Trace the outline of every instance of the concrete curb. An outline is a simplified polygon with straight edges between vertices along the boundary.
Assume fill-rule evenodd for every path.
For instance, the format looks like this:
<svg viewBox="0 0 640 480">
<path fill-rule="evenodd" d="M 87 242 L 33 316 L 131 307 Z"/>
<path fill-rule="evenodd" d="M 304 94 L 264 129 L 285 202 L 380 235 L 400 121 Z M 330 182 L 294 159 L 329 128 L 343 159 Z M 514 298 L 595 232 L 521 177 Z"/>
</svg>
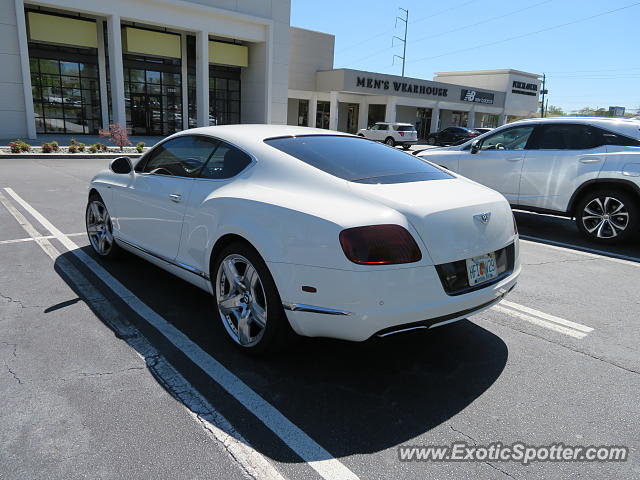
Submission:
<svg viewBox="0 0 640 480">
<path fill-rule="evenodd" d="M 0 160 L 5 159 L 84 159 L 113 159 L 124 156 L 134 159 L 140 158 L 141 154 L 135 153 L 103 153 L 89 154 L 83 153 L 69 154 L 65 153 L 61 154 L 52 153 L 46 154 L 39 153 L 33 154 L 28 153 L 16 154 L 8 154 L 4 153 L 0 155 Z"/>
</svg>

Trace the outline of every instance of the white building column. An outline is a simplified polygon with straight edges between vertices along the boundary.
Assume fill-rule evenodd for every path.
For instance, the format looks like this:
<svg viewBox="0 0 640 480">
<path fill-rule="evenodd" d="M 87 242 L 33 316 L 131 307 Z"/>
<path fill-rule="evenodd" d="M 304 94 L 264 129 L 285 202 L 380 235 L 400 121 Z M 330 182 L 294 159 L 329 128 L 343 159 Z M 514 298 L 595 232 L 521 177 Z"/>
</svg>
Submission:
<svg viewBox="0 0 640 480">
<path fill-rule="evenodd" d="M 503 111 L 498 117 L 498 126 L 501 126 L 506 124 L 507 116 L 505 112 Z"/>
<path fill-rule="evenodd" d="M 317 108 L 317 104 L 318 98 L 317 94 L 313 94 L 309 100 L 308 119 L 307 126 L 315 128 L 316 126 Z"/>
<path fill-rule="evenodd" d="M 438 132 L 438 128 L 440 116 L 440 109 L 439 107 L 435 107 L 433 108 L 432 109 L 431 120 L 430 129 L 430 133 L 434 133 Z"/>
<path fill-rule="evenodd" d="M 475 127 L 475 109 L 473 106 L 468 113 L 467 126 L 467 128 L 472 129 Z"/>
<path fill-rule="evenodd" d="M 338 130 L 338 120 L 339 98 L 339 93 L 336 91 L 330 91 L 330 106 L 329 129 L 332 130 Z"/>
<path fill-rule="evenodd" d="M 20 60 L 22 77 L 25 107 L 26 127 L 27 135 L 29 139 L 36 139 L 36 134 L 35 117 L 33 103 L 33 97 L 30 70 L 27 33 L 24 9 L 24 4 L 23 0 L 15 0 L 16 20 L 20 56 Z"/>
<path fill-rule="evenodd" d="M 209 126 L 209 55 L 208 51 L 209 45 L 208 32 L 198 31 L 196 34 L 196 105 L 197 127 Z"/>
<path fill-rule="evenodd" d="M 106 69 L 107 69 L 106 62 L 103 21 L 99 18 L 96 20 L 97 32 L 98 62 L 99 86 L 101 113 L 101 127 L 104 129 L 108 129 L 109 125 L 109 116 L 108 93 Z"/>
<path fill-rule="evenodd" d="M 396 116 L 397 98 L 393 96 L 388 97 L 385 112 L 385 122 L 396 122 Z"/>
<path fill-rule="evenodd" d="M 181 111 L 182 119 L 182 129 L 185 130 L 189 128 L 188 94 L 188 80 L 187 57 L 187 37 L 186 33 L 181 33 L 181 89 L 182 107 Z"/>
<path fill-rule="evenodd" d="M 368 117 L 369 105 L 367 97 L 363 97 L 365 98 L 359 103 L 358 114 L 358 130 L 362 129 L 366 129 L 368 125 Z"/>
<path fill-rule="evenodd" d="M 109 58 L 109 64 L 111 95 L 112 111 L 113 123 L 126 127 L 126 112 L 125 103 L 124 80 L 120 16 L 116 15 L 110 15 L 107 19 Z"/>
</svg>

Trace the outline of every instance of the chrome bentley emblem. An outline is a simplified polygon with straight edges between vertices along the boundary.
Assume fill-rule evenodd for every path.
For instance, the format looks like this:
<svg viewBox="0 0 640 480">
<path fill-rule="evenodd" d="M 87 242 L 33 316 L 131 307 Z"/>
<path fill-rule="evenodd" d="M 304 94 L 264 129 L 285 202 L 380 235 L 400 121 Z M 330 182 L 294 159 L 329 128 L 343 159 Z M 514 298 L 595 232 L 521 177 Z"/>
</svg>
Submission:
<svg viewBox="0 0 640 480">
<path fill-rule="evenodd" d="M 484 212 L 486 213 L 477 214 L 473 216 L 474 219 L 482 223 L 483 224 L 487 224 L 489 221 L 491 216 L 491 212 Z"/>
</svg>

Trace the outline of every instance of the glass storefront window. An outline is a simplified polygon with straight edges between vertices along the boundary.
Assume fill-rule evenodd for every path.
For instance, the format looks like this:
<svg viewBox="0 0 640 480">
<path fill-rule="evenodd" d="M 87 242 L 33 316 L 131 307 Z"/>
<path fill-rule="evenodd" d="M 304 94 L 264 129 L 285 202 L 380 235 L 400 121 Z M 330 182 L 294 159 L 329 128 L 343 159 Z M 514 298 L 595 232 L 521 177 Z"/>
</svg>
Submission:
<svg viewBox="0 0 640 480">
<path fill-rule="evenodd" d="M 330 102 L 322 101 L 318 101 L 317 103 L 316 124 L 316 128 L 320 128 L 329 129 L 330 107 Z"/>
<path fill-rule="evenodd" d="M 30 62 L 34 110 L 37 133 L 97 134 L 101 122 L 100 99 L 97 62 L 97 52 L 93 49 L 77 49 L 29 44 L 31 55 Z"/>
<path fill-rule="evenodd" d="M 225 67 L 214 65 L 210 65 L 209 78 L 209 125 L 216 125 L 235 124 L 240 123 L 240 100 L 241 96 L 240 87 L 240 68 Z"/>
<path fill-rule="evenodd" d="M 182 107 L 180 61 L 176 59 L 143 57 L 130 55 L 124 55 L 124 64 L 125 88 L 127 119 L 127 127 L 133 135 L 167 135 L 182 130 Z"/>
</svg>

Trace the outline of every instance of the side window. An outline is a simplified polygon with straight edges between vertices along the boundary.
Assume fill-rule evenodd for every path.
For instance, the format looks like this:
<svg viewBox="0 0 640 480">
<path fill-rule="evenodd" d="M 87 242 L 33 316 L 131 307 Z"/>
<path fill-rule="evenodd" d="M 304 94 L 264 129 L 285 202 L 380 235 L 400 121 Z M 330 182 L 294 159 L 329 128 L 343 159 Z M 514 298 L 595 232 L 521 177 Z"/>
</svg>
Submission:
<svg viewBox="0 0 640 480">
<path fill-rule="evenodd" d="M 387 125 L 379 125 L 379 130 L 385 130 L 385 131 L 389 129 L 389 126 Z"/>
<path fill-rule="evenodd" d="M 640 146 L 640 140 L 638 140 L 595 127 L 591 127 L 594 133 L 598 147 L 600 145 L 630 146 Z"/>
<path fill-rule="evenodd" d="M 540 129 L 536 134 L 536 140 L 533 148 L 544 150 L 582 150 L 594 148 L 599 143 L 595 137 L 593 129 L 589 125 L 569 124 L 547 124 L 539 127 Z"/>
<path fill-rule="evenodd" d="M 200 175 L 201 178 L 218 179 L 225 179 L 233 177 L 242 171 L 245 167 L 251 163 L 251 157 L 245 153 L 230 145 L 220 141 L 219 145 L 203 169 Z"/>
<path fill-rule="evenodd" d="M 379 129 L 379 125 L 374 125 L 369 128 L 374 131 L 380 130 Z"/>
<path fill-rule="evenodd" d="M 482 150 L 520 150 L 524 149 L 533 131 L 534 126 L 522 126 L 520 127 L 515 127 L 503 130 L 487 137 L 480 142 L 479 148 Z"/>
<path fill-rule="evenodd" d="M 216 141 L 197 136 L 181 136 L 166 142 L 159 146 L 152 152 L 150 157 L 142 167 L 140 172 L 187 177 L 197 177 L 200 171 L 216 147 L 217 143 Z"/>
</svg>

